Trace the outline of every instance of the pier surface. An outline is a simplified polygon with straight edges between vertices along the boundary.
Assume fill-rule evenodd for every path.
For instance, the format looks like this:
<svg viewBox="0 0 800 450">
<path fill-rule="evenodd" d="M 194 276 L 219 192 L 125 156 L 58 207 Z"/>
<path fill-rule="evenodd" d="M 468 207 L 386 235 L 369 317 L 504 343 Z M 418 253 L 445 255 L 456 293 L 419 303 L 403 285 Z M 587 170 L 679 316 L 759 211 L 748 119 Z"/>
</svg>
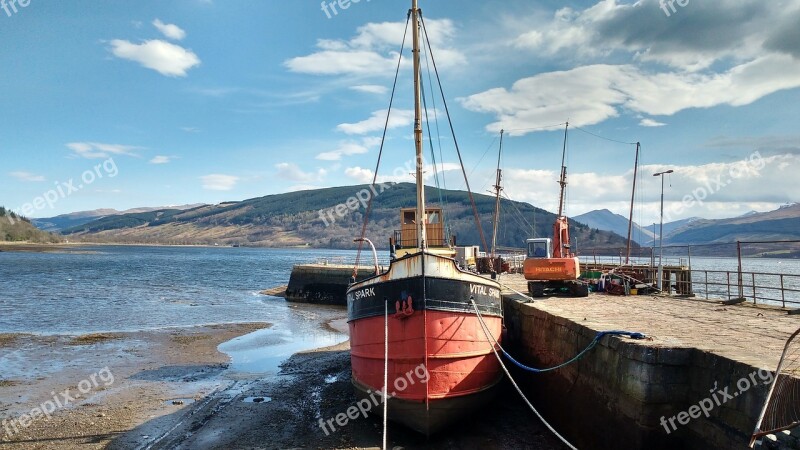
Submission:
<svg viewBox="0 0 800 450">
<path fill-rule="evenodd" d="M 616 296 L 592 293 L 589 298 L 558 298 L 538 299 L 527 306 L 580 324 L 593 330 L 625 330 L 642 332 L 652 339 L 642 343 L 650 347 L 691 348 L 706 351 L 757 367 L 775 369 L 786 341 L 800 326 L 800 318 L 788 314 L 785 309 L 747 303 L 732 306 L 722 305 L 719 301 L 663 296 Z M 523 293 L 527 291 L 526 282 L 521 275 L 500 275 L 501 283 Z M 514 296 L 514 291 L 504 290 L 504 296 Z"/>
<path fill-rule="evenodd" d="M 800 325 L 800 321 L 783 309 L 749 304 L 726 306 L 719 302 L 663 296 L 618 296 L 591 294 L 589 298 L 545 298 L 531 302 L 508 288 L 525 293 L 527 282 L 519 275 L 502 275 L 505 322 L 509 332 L 508 346 L 515 357 L 530 365 L 541 368 L 554 366 L 570 359 L 589 344 L 598 331 L 621 330 L 644 333 L 648 340 L 608 337 L 577 363 L 547 374 L 535 374 L 520 371 L 515 375 L 528 389 L 537 404 L 562 432 L 575 438 L 578 448 L 618 448 L 620 442 L 628 442 L 632 448 L 744 448 L 765 399 L 768 386 L 767 380 L 753 374 L 762 369 L 774 372 L 787 339 Z M 692 417 L 682 413 L 723 390 L 735 395 L 728 399 L 721 395 L 706 416 Z M 745 390 L 743 379 L 750 379 Z"/>
</svg>

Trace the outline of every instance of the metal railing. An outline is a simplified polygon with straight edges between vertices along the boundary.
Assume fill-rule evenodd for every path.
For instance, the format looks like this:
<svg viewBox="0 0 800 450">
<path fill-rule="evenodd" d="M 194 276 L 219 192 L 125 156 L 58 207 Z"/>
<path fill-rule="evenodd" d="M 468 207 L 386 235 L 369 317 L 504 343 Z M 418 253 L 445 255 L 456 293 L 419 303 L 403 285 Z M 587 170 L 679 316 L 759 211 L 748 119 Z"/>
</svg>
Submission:
<svg viewBox="0 0 800 450">
<path fill-rule="evenodd" d="M 725 299 L 729 300 L 742 298 L 755 304 L 766 304 L 784 307 L 795 307 L 800 306 L 800 275 L 773 273 L 747 272 L 712 270 L 691 270 L 692 277 L 691 281 L 682 281 L 672 280 L 671 284 L 676 287 L 682 284 L 689 283 L 694 295 L 709 299 Z"/>
</svg>

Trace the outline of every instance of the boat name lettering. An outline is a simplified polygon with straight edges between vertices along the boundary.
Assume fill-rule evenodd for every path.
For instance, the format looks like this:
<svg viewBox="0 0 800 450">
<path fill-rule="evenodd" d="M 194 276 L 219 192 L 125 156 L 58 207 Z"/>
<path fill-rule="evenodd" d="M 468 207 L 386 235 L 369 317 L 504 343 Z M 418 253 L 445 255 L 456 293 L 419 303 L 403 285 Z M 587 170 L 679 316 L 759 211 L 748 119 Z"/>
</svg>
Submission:
<svg viewBox="0 0 800 450">
<path fill-rule="evenodd" d="M 374 297 L 375 295 L 375 288 L 373 287 L 371 288 L 366 288 L 355 292 L 354 295 L 356 300 L 363 299 L 361 298 Z"/>
<path fill-rule="evenodd" d="M 470 290 L 471 294 L 478 294 L 495 298 L 500 298 L 500 291 L 497 289 L 486 287 L 488 286 L 470 284 Z"/>
</svg>

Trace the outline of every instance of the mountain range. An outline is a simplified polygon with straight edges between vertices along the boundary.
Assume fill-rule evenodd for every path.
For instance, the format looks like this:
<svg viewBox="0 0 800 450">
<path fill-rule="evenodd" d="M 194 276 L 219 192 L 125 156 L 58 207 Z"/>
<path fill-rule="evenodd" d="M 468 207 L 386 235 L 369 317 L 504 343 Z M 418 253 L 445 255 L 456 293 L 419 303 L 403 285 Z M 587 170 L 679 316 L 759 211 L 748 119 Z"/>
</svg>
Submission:
<svg viewBox="0 0 800 450">
<path fill-rule="evenodd" d="M 773 211 L 765 212 L 752 211 L 734 218 L 710 220 L 695 217 L 672 222 L 664 223 L 664 245 L 700 245 L 730 243 L 738 241 L 775 241 L 800 239 L 800 204 L 792 203 Z M 596 210 L 573 218 L 584 223 L 591 227 L 627 236 L 628 218 L 607 210 Z M 634 222 L 633 239 L 644 246 L 650 246 L 657 237 L 658 225 L 656 225 L 654 234 L 652 226 L 645 228 Z"/>
<path fill-rule="evenodd" d="M 414 206 L 416 199 L 415 185 L 408 183 L 384 185 L 384 190 L 373 193 L 368 185 L 338 187 L 277 194 L 236 202 L 200 206 L 183 210 L 174 208 L 110 215 L 62 230 L 72 240 L 104 242 L 155 244 L 209 244 L 276 247 L 307 246 L 322 248 L 354 248 L 353 239 L 360 235 L 365 209 L 359 199 L 374 198 L 366 235 L 378 245 L 386 243 L 394 230 L 399 229 L 400 208 Z M 521 248 L 529 237 L 550 237 L 555 215 L 526 203 L 505 200 L 501 201 L 501 214 L 497 238 L 498 246 Z M 429 204 L 444 204 L 446 225 L 457 237 L 459 245 L 482 245 L 467 192 L 426 187 Z M 571 224 L 571 236 L 583 246 L 597 248 L 618 248 L 626 245 L 623 237 L 609 231 L 597 230 L 574 220 Z M 475 198 L 486 240 L 490 242 L 495 198 L 476 193 Z"/>
<path fill-rule="evenodd" d="M 614 213 L 607 209 L 601 209 L 588 212 L 574 217 L 573 219 L 586 224 L 593 228 L 610 231 L 627 238 L 629 219 L 621 215 Z M 632 232 L 632 240 L 642 245 L 650 246 L 657 237 L 660 224 L 653 224 L 646 227 L 634 222 Z M 672 232 L 700 219 L 695 217 L 663 223 L 663 229 L 665 238 Z"/>
<path fill-rule="evenodd" d="M 204 206 L 204 204 L 195 204 L 191 205 L 187 205 L 163 207 L 147 207 L 135 208 L 123 211 L 107 208 L 88 211 L 83 211 L 70 213 L 48 218 L 35 218 L 30 220 L 33 225 L 40 229 L 45 231 L 56 232 L 84 224 L 104 217 L 123 214 L 141 213 L 165 209 L 173 209 L 184 210 Z"/>
</svg>

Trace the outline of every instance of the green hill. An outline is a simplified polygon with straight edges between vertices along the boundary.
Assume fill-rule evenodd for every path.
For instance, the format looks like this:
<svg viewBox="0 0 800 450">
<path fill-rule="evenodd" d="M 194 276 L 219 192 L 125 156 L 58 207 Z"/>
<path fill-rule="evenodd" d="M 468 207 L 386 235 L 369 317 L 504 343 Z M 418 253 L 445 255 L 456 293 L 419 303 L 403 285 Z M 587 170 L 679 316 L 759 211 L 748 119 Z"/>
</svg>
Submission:
<svg viewBox="0 0 800 450">
<path fill-rule="evenodd" d="M 353 239 L 360 234 L 365 208 L 356 203 L 358 194 L 364 199 L 370 193 L 368 184 L 294 192 L 214 205 L 207 205 L 184 211 L 169 209 L 141 213 L 110 216 L 62 231 L 73 239 L 104 242 L 178 244 L 208 244 L 282 247 L 289 246 L 307 246 L 323 248 L 354 248 Z M 503 200 L 497 245 L 508 247 L 523 247 L 526 238 L 550 236 L 555 215 L 525 203 Z M 390 184 L 375 197 L 366 236 L 383 247 L 394 229 L 399 229 L 399 208 L 415 206 L 415 185 L 408 183 Z M 446 224 L 457 237 L 459 245 L 481 244 L 467 193 L 462 191 L 443 190 L 430 187 L 426 190 L 430 205 L 439 204 L 439 199 L 443 199 Z M 583 224 L 572 222 L 572 236 L 583 246 L 596 248 L 625 246 L 624 239 L 612 232 L 594 230 Z M 484 231 L 489 241 L 495 199 L 486 195 L 474 195 Z"/>
<path fill-rule="evenodd" d="M 64 239 L 58 236 L 38 229 L 32 225 L 28 219 L 18 215 L 11 211 L 6 210 L 4 207 L 0 207 L 0 242 L 21 242 L 44 243 L 55 243 L 60 242 Z"/>
</svg>

